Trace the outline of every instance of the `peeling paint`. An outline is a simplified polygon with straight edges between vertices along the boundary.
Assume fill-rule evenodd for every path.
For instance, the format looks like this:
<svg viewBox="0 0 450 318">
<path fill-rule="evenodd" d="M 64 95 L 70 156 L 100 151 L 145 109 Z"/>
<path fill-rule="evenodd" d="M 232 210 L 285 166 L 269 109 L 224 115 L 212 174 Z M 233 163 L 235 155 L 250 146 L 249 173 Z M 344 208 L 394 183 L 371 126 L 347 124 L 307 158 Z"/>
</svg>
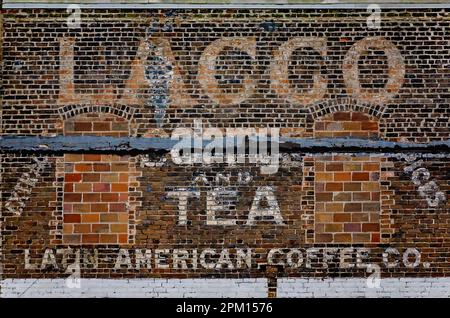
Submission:
<svg viewBox="0 0 450 318">
<path fill-rule="evenodd" d="M 145 77 L 149 84 L 150 88 L 151 97 L 146 103 L 154 108 L 154 117 L 158 128 L 162 127 L 165 116 L 166 110 L 169 106 L 171 104 L 169 90 L 173 76 L 173 68 L 169 60 L 164 56 L 162 48 L 150 43 L 149 50 L 154 53 L 149 55 L 145 69 Z"/>
<path fill-rule="evenodd" d="M 28 167 L 28 171 L 23 173 L 16 184 L 13 192 L 11 196 L 5 204 L 5 208 L 16 216 L 20 216 L 26 206 L 26 203 L 30 198 L 31 193 L 33 188 L 36 184 L 43 171 L 48 164 L 48 160 L 46 156 L 41 159 L 36 157 L 32 157 L 33 159 L 36 162 Z"/>
<path fill-rule="evenodd" d="M 427 168 L 421 167 L 423 160 L 419 160 L 415 161 L 417 159 L 414 157 L 408 157 L 406 160 L 410 165 L 404 168 L 404 172 L 411 174 L 411 179 L 414 185 L 418 187 L 417 190 L 420 196 L 424 198 L 430 208 L 435 208 L 439 206 L 446 201 L 446 196 L 444 192 L 442 192 L 437 184 L 434 180 L 429 181 L 431 174 Z"/>
</svg>

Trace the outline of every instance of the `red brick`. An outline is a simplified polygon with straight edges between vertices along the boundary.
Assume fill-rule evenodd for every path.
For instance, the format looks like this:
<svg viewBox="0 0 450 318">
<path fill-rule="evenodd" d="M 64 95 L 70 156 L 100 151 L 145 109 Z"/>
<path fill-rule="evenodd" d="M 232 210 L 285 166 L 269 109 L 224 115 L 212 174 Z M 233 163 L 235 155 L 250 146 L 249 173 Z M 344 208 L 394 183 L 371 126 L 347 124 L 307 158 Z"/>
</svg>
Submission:
<svg viewBox="0 0 450 318">
<path fill-rule="evenodd" d="M 361 224 L 359 223 L 345 223 L 344 226 L 344 232 L 361 232 Z"/>
<path fill-rule="evenodd" d="M 352 175 L 352 181 L 368 181 L 370 180 L 369 175 L 369 173 L 363 172 L 353 172 Z"/>
<path fill-rule="evenodd" d="M 83 182 L 99 182 L 100 180 L 100 174 L 96 173 L 83 173 L 82 178 L 83 178 Z"/>
<path fill-rule="evenodd" d="M 326 164 L 326 170 L 329 171 L 343 171 L 343 163 L 331 162 L 330 162 Z"/>
<path fill-rule="evenodd" d="M 82 154 L 65 154 L 64 157 L 64 161 L 67 162 L 78 162 L 82 160 L 83 156 Z"/>
<path fill-rule="evenodd" d="M 380 229 L 380 227 L 378 223 L 363 223 L 362 226 L 362 231 L 365 232 L 378 232 Z"/>
<path fill-rule="evenodd" d="M 128 229 L 128 225 L 126 224 L 111 224 L 111 233 L 126 233 Z"/>
<path fill-rule="evenodd" d="M 83 157 L 85 161 L 101 161 L 101 155 L 99 154 L 84 154 Z"/>
<path fill-rule="evenodd" d="M 315 242 L 320 243 L 331 243 L 333 240 L 333 235 L 331 234 L 316 234 L 315 237 Z"/>
<path fill-rule="evenodd" d="M 93 130 L 96 131 L 110 131 L 111 129 L 111 123 L 109 122 L 94 122 L 93 125 Z"/>
<path fill-rule="evenodd" d="M 338 121 L 347 121 L 351 120 L 351 113 L 349 112 L 337 112 L 333 113 L 333 120 Z"/>
<path fill-rule="evenodd" d="M 326 182 L 325 190 L 328 191 L 342 191 L 344 186 L 344 184 L 343 183 L 329 182 L 327 184 Z"/>
<path fill-rule="evenodd" d="M 118 235 L 119 239 L 119 243 L 122 244 L 127 244 L 128 242 L 128 234 L 120 234 Z"/>
<path fill-rule="evenodd" d="M 115 244 L 119 243 L 118 240 L 118 235 L 116 234 L 100 234 L 100 243 L 107 244 Z"/>
<path fill-rule="evenodd" d="M 128 184 L 126 183 L 113 183 L 111 189 L 112 192 L 127 192 L 128 190 Z"/>
<path fill-rule="evenodd" d="M 91 192 L 92 190 L 92 183 L 91 183 L 81 182 L 83 183 L 79 183 L 75 184 L 75 192 Z"/>
<path fill-rule="evenodd" d="M 92 131 L 92 123 L 88 122 L 75 122 L 74 127 L 75 131 L 80 132 L 88 132 Z"/>
<path fill-rule="evenodd" d="M 105 172 L 110 171 L 110 164 L 104 163 L 94 163 L 93 166 L 93 170 L 97 172 Z"/>
<path fill-rule="evenodd" d="M 91 231 L 91 225 L 89 224 L 85 224 L 81 223 L 79 224 L 75 224 L 74 227 L 74 233 L 90 233 Z"/>
<path fill-rule="evenodd" d="M 338 193 L 334 193 L 333 197 L 333 201 L 352 201 L 352 194 L 348 192 L 340 192 Z"/>
<path fill-rule="evenodd" d="M 74 204 L 73 206 L 73 210 L 74 212 L 78 212 L 87 213 L 91 211 L 91 207 L 90 204 L 85 204 L 81 203 L 79 204 Z"/>
<path fill-rule="evenodd" d="M 73 183 L 65 183 L 64 186 L 64 192 L 73 192 Z"/>
<path fill-rule="evenodd" d="M 92 227 L 92 233 L 109 233 L 110 231 L 110 225 L 108 224 L 93 224 Z"/>
<path fill-rule="evenodd" d="M 64 196 L 64 201 L 67 202 L 81 202 L 82 198 L 82 195 L 78 193 L 65 193 Z"/>
<path fill-rule="evenodd" d="M 81 221 L 81 215 L 79 214 L 64 214 L 64 223 L 80 223 Z"/>
<path fill-rule="evenodd" d="M 80 182 L 82 178 L 82 175 L 79 173 L 66 173 L 64 177 L 64 181 L 69 183 L 72 182 Z"/>
<path fill-rule="evenodd" d="M 85 244 L 95 244 L 99 243 L 99 235 L 97 234 L 83 234 L 82 237 L 82 243 Z"/>
<path fill-rule="evenodd" d="M 355 121 L 369 121 L 370 119 L 368 115 L 364 113 L 358 112 L 352 112 L 352 120 Z"/>
<path fill-rule="evenodd" d="M 101 176 L 101 182 L 108 182 L 106 183 L 118 182 L 119 180 L 119 174 L 117 173 L 102 173 Z"/>
<path fill-rule="evenodd" d="M 342 124 L 345 131 L 356 131 L 361 130 L 362 125 L 361 122 L 356 121 L 352 121 L 350 122 L 345 122 Z"/>
<path fill-rule="evenodd" d="M 325 207 L 326 212 L 343 212 L 344 204 L 345 203 L 336 202 L 332 202 L 334 203 L 326 203 L 326 209 Z"/>
<path fill-rule="evenodd" d="M 88 213 L 86 214 L 82 214 L 81 217 L 81 222 L 84 223 L 98 223 L 100 220 L 100 215 L 96 213 Z"/>
<path fill-rule="evenodd" d="M 83 202 L 99 202 L 101 198 L 101 195 L 96 193 L 83 193 Z"/>
<path fill-rule="evenodd" d="M 367 233 L 353 233 L 353 241 L 359 243 L 367 243 L 371 242 L 371 234 Z"/>
<path fill-rule="evenodd" d="M 125 203 L 113 203 L 109 204 L 109 211 L 112 212 L 121 212 L 126 211 L 126 207 Z"/>
<path fill-rule="evenodd" d="M 344 190 L 347 191 L 361 191 L 361 183 L 357 182 L 350 182 L 348 183 L 344 183 Z"/>
<path fill-rule="evenodd" d="M 316 213 L 315 216 L 315 222 L 332 222 L 333 220 L 333 214 L 331 213 Z"/>
<path fill-rule="evenodd" d="M 106 183 L 94 183 L 93 186 L 93 192 L 109 192 L 110 190 L 110 184 Z"/>
<path fill-rule="evenodd" d="M 351 172 L 335 172 L 334 175 L 334 181 L 350 181 L 352 180 L 352 176 Z"/>
<path fill-rule="evenodd" d="M 352 194 L 352 201 L 370 201 L 371 199 L 371 197 L 370 192 L 356 192 Z"/>
<path fill-rule="evenodd" d="M 371 242 L 374 243 L 379 243 L 381 238 L 379 233 L 372 233 L 371 236 Z"/>
<path fill-rule="evenodd" d="M 102 193 L 101 196 L 101 201 L 104 202 L 117 202 L 119 199 L 119 197 L 117 193 Z"/>
<path fill-rule="evenodd" d="M 362 204 L 360 203 L 345 203 L 344 206 L 344 211 L 347 212 L 360 212 L 362 209 Z"/>
<path fill-rule="evenodd" d="M 118 221 L 118 217 L 117 213 L 109 213 L 103 214 L 104 213 L 100 214 L 100 222 L 116 222 Z"/>
<path fill-rule="evenodd" d="M 129 166 L 128 163 L 112 163 L 111 166 L 111 171 L 123 171 L 125 172 L 129 170 Z"/>
<path fill-rule="evenodd" d="M 370 130 L 375 131 L 373 130 L 378 130 L 378 123 L 376 122 L 362 122 L 361 128 L 363 129 L 361 130 Z"/>
<path fill-rule="evenodd" d="M 379 171 L 380 169 L 380 164 L 378 163 L 374 163 L 370 162 L 368 163 L 363 163 L 363 170 L 366 171 Z"/>
<path fill-rule="evenodd" d="M 333 235 L 333 242 L 336 243 L 351 243 L 352 241 L 352 235 L 347 233 L 337 233 Z"/>
<path fill-rule="evenodd" d="M 329 193 L 325 192 L 327 193 L 316 193 L 315 197 L 317 202 L 326 201 L 332 201 L 333 199 L 333 193 Z"/>
<path fill-rule="evenodd" d="M 66 244 L 77 244 L 81 243 L 81 235 L 74 234 L 72 235 L 64 234 L 63 237 L 63 242 Z"/>
<path fill-rule="evenodd" d="M 333 215 L 333 221 L 336 222 L 350 222 L 351 220 L 351 214 L 349 213 L 338 213 Z"/>
<path fill-rule="evenodd" d="M 75 171 L 82 172 L 88 172 L 92 171 L 92 164 L 88 163 L 77 163 L 79 164 L 75 164 Z"/>
<path fill-rule="evenodd" d="M 329 224 L 325 224 L 325 232 L 329 232 L 327 233 L 334 232 L 342 232 L 343 230 L 343 225 L 339 223 L 333 223 Z"/>
<path fill-rule="evenodd" d="M 352 222 L 369 222 L 369 214 L 367 213 L 352 213 Z"/>
<path fill-rule="evenodd" d="M 380 211 L 380 204 L 378 203 L 363 203 L 363 211 L 366 212 L 376 212 Z"/>
<path fill-rule="evenodd" d="M 109 210 L 109 205 L 106 203 L 92 203 L 91 206 L 91 212 L 108 212 Z"/>
</svg>

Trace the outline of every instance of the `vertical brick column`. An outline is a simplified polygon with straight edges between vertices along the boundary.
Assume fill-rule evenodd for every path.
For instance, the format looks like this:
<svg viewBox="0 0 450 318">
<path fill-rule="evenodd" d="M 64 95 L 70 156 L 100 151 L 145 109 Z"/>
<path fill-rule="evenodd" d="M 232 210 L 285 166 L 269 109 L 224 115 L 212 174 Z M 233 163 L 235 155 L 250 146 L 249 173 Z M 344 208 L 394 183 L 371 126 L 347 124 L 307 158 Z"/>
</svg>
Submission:
<svg viewBox="0 0 450 318">
<path fill-rule="evenodd" d="M 376 243 L 380 242 L 380 169 L 381 158 L 376 157 L 362 156 L 333 155 L 318 157 L 314 159 L 315 183 L 314 191 L 315 195 L 315 243 L 364 243 L 369 242 Z M 314 137 L 348 137 L 369 138 L 378 136 L 378 122 L 361 113 L 353 112 L 336 112 L 315 123 Z"/>
<path fill-rule="evenodd" d="M 130 167 L 129 156 L 124 156 L 105 154 L 64 154 L 64 185 L 63 208 L 63 244 L 123 244 L 128 243 L 128 226 L 129 174 Z M 65 136 L 84 136 L 89 135 L 122 137 L 129 135 L 129 125 L 125 119 L 109 114 L 87 113 L 73 118 L 65 122 L 64 127 Z"/>
<path fill-rule="evenodd" d="M 380 172 L 380 165 L 379 158 L 343 156 L 330 156 L 315 160 L 315 212 L 315 238 L 316 242 L 330 242 L 337 243 L 376 242 L 380 242 L 380 228 L 379 224 L 380 214 L 380 186 L 379 182 Z"/>
</svg>

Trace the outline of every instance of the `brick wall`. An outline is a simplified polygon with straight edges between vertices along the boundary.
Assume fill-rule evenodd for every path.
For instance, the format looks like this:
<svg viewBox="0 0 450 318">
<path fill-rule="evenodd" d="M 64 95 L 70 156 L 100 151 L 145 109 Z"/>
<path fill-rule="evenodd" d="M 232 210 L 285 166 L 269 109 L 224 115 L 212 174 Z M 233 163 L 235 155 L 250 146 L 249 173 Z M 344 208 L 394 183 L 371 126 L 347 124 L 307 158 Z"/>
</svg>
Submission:
<svg viewBox="0 0 450 318">
<path fill-rule="evenodd" d="M 46 151 L 50 145 L 43 141 L 31 151 L 3 151 L 1 155 L 2 243 L 2 272 L 10 296 L 30 278 L 47 278 L 58 284 L 70 275 L 70 264 L 79 264 L 81 278 L 109 280 L 138 279 L 184 279 L 229 278 L 268 279 L 263 284 L 271 297 L 277 295 L 277 280 L 281 296 L 298 295 L 290 280 L 347 277 L 360 281 L 368 275 L 368 264 L 378 264 L 382 278 L 396 279 L 402 277 L 446 280 L 448 276 L 450 167 L 448 148 L 436 148 L 432 142 L 446 142 L 449 137 L 449 98 L 450 76 L 449 11 L 444 9 L 383 9 L 380 29 L 368 29 L 366 10 L 312 10 L 201 9 L 181 10 L 83 9 L 80 27 L 68 28 L 66 10 L 8 10 L 3 14 L 2 39 L 2 136 L 66 137 L 60 146 L 72 147 L 72 151 Z M 200 119 L 205 127 L 217 127 L 222 133 L 231 128 L 280 128 L 281 137 L 303 138 L 320 146 L 310 151 L 296 150 L 282 152 L 279 170 L 273 174 L 262 174 L 259 166 L 248 162 L 180 165 L 172 161 L 169 152 L 129 149 L 130 140 L 144 141 L 157 136 L 166 142 L 177 127 L 193 128 Z M 368 147 L 377 140 L 427 146 L 413 152 L 399 146 L 388 151 Z M 94 136 L 109 138 L 95 150 L 76 150 L 71 142 L 89 143 Z M 321 138 L 359 138 L 352 149 L 341 151 L 339 144 Z"/>
<path fill-rule="evenodd" d="M 380 242 L 380 214 L 381 210 L 380 197 L 380 158 L 373 158 L 365 156 L 352 156 L 336 155 L 325 157 L 318 157 L 314 159 L 315 185 L 315 242 L 334 243 L 349 243 Z M 363 113 L 355 112 L 337 112 L 320 118 L 322 119 L 315 122 L 314 137 L 348 137 L 375 138 L 379 135 L 378 121 L 370 118 Z"/>
</svg>

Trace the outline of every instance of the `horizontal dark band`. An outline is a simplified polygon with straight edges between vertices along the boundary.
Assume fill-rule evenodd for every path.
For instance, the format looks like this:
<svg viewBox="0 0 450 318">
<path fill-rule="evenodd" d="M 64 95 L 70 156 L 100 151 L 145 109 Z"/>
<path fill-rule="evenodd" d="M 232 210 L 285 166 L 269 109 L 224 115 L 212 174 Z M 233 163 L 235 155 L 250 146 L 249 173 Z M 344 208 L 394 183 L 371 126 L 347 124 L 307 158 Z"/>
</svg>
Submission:
<svg viewBox="0 0 450 318">
<path fill-rule="evenodd" d="M 90 136 L 62 136 L 52 137 L 30 136 L 2 136 L 0 140 L 0 151 L 4 153 L 11 152 L 63 153 L 68 152 L 91 152 L 122 153 L 126 152 L 135 153 L 158 152 L 164 153 L 170 151 L 179 141 L 168 138 L 122 137 Z M 370 153 L 389 152 L 393 153 L 402 152 L 450 153 L 450 140 L 425 143 L 394 142 L 390 141 L 353 138 L 286 138 L 280 137 L 278 144 L 279 152 L 306 152 L 310 153 L 333 152 L 341 152 Z M 234 141 L 228 140 L 228 146 L 239 146 L 238 142 L 243 142 L 238 139 Z M 210 140 L 203 140 L 203 147 L 210 143 Z M 256 137 L 251 137 L 250 140 L 257 141 Z M 270 138 L 265 140 L 270 142 Z"/>
</svg>

